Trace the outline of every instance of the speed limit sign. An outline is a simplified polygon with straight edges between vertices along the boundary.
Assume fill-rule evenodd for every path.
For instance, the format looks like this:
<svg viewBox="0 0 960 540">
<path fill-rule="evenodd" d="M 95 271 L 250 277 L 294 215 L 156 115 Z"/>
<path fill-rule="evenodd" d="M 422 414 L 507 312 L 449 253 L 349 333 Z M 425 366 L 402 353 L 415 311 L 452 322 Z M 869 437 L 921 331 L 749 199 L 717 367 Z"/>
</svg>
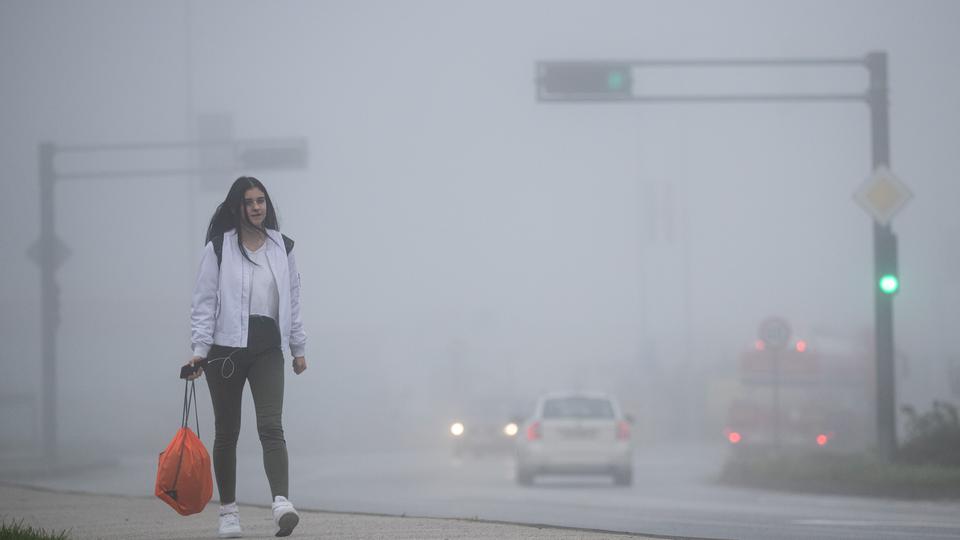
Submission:
<svg viewBox="0 0 960 540">
<path fill-rule="evenodd" d="M 761 321 L 758 331 L 759 337 L 764 343 L 766 347 L 772 350 L 777 350 L 782 349 L 788 344 L 791 334 L 791 329 L 788 322 L 784 319 L 780 317 L 769 317 Z"/>
</svg>

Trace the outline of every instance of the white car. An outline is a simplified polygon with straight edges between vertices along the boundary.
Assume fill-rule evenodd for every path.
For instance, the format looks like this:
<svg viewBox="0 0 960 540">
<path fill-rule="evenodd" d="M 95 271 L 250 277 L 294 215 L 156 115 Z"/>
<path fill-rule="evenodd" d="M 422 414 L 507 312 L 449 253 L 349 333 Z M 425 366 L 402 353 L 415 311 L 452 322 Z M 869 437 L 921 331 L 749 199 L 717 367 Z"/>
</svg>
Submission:
<svg viewBox="0 0 960 540">
<path fill-rule="evenodd" d="M 605 394 L 547 394 L 538 400 L 533 416 L 523 425 L 517 438 L 516 482 L 529 486 L 538 474 L 610 474 L 618 486 L 632 484 L 632 449 L 629 419 L 624 415 L 615 399 Z"/>
</svg>

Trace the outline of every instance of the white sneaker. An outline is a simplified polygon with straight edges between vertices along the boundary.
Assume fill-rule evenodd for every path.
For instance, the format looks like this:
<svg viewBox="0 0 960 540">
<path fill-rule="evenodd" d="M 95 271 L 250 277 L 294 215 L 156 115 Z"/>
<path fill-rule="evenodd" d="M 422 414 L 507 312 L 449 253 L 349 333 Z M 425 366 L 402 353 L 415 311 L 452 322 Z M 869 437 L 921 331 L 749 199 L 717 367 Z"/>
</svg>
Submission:
<svg viewBox="0 0 960 540">
<path fill-rule="evenodd" d="M 242 537 L 242 531 L 239 519 L 239 511 L 236 502 L 224 506 L 220 506 L 219 515 L 219 538 L 238 538 Z"/>
<path fill-rule="evenodd" d="M 276 536 L 281 537 L 289 536 L 299 521 L 299 515 L 290 501 L 282 496 L 276 496 L 272 506 L 273 515 L 274 521 L 278 528 Z"/>
</svg>

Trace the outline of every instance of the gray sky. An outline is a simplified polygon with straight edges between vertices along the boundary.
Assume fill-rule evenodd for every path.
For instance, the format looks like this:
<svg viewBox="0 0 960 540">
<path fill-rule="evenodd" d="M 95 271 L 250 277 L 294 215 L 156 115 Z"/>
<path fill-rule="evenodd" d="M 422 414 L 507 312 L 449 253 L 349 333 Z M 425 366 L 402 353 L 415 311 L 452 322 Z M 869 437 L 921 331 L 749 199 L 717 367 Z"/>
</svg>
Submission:
<svg viewBox="0 0 960 540">
<path fill-rule="evenodd" d="M 62 181 L 56 188 L 57 232 L 72 253 L 57 275 L 63 295 L 58 344 L 61 436 L 65 444 L 86 445 L 105 435 L 132 452 L 160 446 L 179 407 L 174 372 L 189 356 L 189 301 L 206 222 L 236 175 L 249 172 L 264 181 L 279 208 L 282 231 L 295 238 L 301 266 L 310 369 L 304 377 L 288 379 L 288 412 L 288 429 L 308 428 L 318 447 L 331 444 L 329 434 L 376 425 L 428 439 L 459 395 L 528 399 L 556 387 L 587 386 L 616 392 L 636 410 L 670 399 L 666 421 L 638 413 L 662 432 L 708 438 L 711 385 L 735 372 L 739 352 L 751 346 L 761 317 L 781 314 L 802 335 L 832 333 L 860 340 L 872 327 L 871 221 L 850 195 L 870 173 L 869 122 L 864 104 L 738 105 L 539 104 L 534 100 L 533 63 L 540 59 L 811 57 L 858 57 L 876 49 L 889 52 L 892 169 L 916 194 L 896 220 L 903 288 L 895 303 L 900 400 L 925 408 L 934 397 L 952 398 L 949 367 L 960 363 L 952 333 L 960 323 L 960 291 L 952 281 L 960 266 L 956 140 L 960 140 L 960 4 L 948 1 L 742 2 L 34 2 L 2 0 L 0 4 L 0 152 L 7 232 L 2 238 L 0 362 L 5 371 L 0 394 L 39 391 L 39 279 L 26 251 L 38 236 L 37 145 L 193 140 L 199 114 L 230 114 L 237 138 L 303 136 L 309 140 L 309 168 L 295 171 L 235 171 L 216 183 L 190 176 Z M 820 73 L 762 75 L 763 85 L 864 89 L 862 75 L 826 70 Z M 100 154 L 58 164 L 89 170 L 186 158 Z M 709 89 L 736 89 L 749 80 L 730 72 L 692 76 Z M 8 411 L 2 432 L 20 430 L 22 418 Z M 650 85 L 672 83 L 651 74 Z"/>
</svg>

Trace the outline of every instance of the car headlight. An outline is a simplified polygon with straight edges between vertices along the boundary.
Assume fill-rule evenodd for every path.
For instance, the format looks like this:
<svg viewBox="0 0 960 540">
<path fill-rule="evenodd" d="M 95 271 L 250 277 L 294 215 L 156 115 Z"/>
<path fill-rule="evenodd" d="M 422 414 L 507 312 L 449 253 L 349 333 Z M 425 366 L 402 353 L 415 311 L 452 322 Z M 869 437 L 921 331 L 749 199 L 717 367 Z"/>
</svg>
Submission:
<svg viewBox="0 0 960 540">
<path fill-rule="evenodd" d="M 507 436 L 511 437 L 515 436 L 518 432 L 518 424 L 511 422 L 504 427 L 503 431 Z"/>
<path fill-rule="evenodd" d="M 459 422 L 454 422 L 450 428 L 450 432 L 455 436 L 461 436 L 464 432 L 464 425 Z"/>
</svg>

